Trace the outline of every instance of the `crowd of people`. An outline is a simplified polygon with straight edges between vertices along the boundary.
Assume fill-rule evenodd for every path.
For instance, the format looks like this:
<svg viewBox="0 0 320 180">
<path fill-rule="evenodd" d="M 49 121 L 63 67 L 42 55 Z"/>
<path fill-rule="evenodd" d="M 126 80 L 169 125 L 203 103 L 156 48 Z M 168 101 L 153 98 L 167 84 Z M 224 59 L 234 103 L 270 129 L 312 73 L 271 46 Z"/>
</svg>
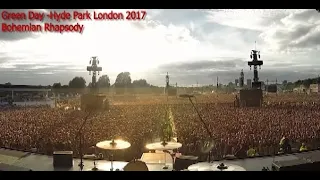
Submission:
<svg viewBox="0 0 320 180">
<path fill-rule="evenodd" d="M 212 104 L 202 104 L 197 106 L 200 110 L 202 117 L 209 127 L 215 140 L 215 145 L 214 154 L 220 157 L 227 155 L 236 155 L 242 157 L 246 155 L 246 151 L 251 147 L 255 148 L 258 155 L 270 155 L 278 153 L 280 148 L 279 143 L 283 136 L 287 137 L 291 142 L 293 148 L 299 148 L 302 143 L 307 144 L 310 149 L 319 148 L 320 128 L 319 116 L 320 114 L 320 106 L 308 109 L 300 106 L 286 106 L 258 108 L 237 108 L 230 106 L 216 106 Z M 201 145 L 199 141 L 209 136 L 196 115 L 191 105 L 182 106 L 180 105 L 173 108 L 176 126 L 178 131 L 179 139 L 183 144 L 191 146 L 186 149 L 187 153 L 198 153 L 195 144 Z M 184 113 L 176 113 L 178 112 L 186 112 Z"/>
<path fill-rule="evenodd" d="M 97 112 L 90 114 L 75 108 L 66 109 L 62 108 L 49 108 L 41 107 L 35 108 L 21 107 L 0 109 L 0 147 L 30 151 L 34 147 L 41 153 L 50 154 L 56 150 L 72 150 L 75 156 L 79 156 L 79 128 L 88 116 L 83 132 L 84 146 L 84 153 L 89 152 L 91 147 L 100 141 L 120 138 L 128 141 L 133 146 L 117 154 L 127 160 L 140 157 L 146 144 L 159 137 L 160 131 L 159 121 L 165 117 L 165 104 L 169 102 L 178 139 L 184 145 L 180 150 L 182 154 L 192 154 L 199 155 L 198 147 L 202 140 L 208 139 L 208 135 L 200 121 L 198 116 L 188 100 L 175 97 L 150 97 L 136 98 L 136 104 L 131 100 L 129 104 L 113 101 L 109 109 L 102 112 Z M 219 157 L 231 154 L 241 157 L 246 155 L 247 149 L 254 148 L 259 155 L 270 155 L 278 152 L 280 139 L 285 136 L 289 139 L 293 148 L 299 148 L 303 142 L 308 149 L 319 148 L 320 128 L 320 106 L 318 97 L 309 98 L 293 95 L 269 95 L 265 97 L 266 106 L 259 108 L 237 108 L 233 106 L 234 95 L 222 94 L 216 95 L 201 95 L 195 99 L 196 106 L 199 110 L 202 117 L 207 124 L 214 138 L 215 144 L 212 155 Z M 77 105 L 78 101 L 72 101 L 72 106 Z"/>
<path fill-rule="evenodd" d="M 126 105 L 122 106 L 111 106 L 109 110 L 105 112 L 99 112 L 91 113 L 72 109 L 66 110 L 62 108 L 58 109 L 46 108 L 41 107 L 37 108 L 6 108 L 0 112 L 0 147 L 23 150 L 27 151 L 35 147 L 40 153 L 51 154 L 55 150 L 72 150 L 77 157 L 79 154 L 79 130 L 88 115 L 82 134 L 84 141 L 84 153 L 90 151 L 90 147 L 101 141 L 119 138 L 126 140 L 133 145 L 127 150 L 130 156 L 138 158 L 140 157 L 143 149 L 141 148 L 147 141 L 151 142 L 152 132 L 157 130 L 157 123 L 161 116 L 161 109 L 151 105 L 147 106 L 131 106 Z"/>
</svg>

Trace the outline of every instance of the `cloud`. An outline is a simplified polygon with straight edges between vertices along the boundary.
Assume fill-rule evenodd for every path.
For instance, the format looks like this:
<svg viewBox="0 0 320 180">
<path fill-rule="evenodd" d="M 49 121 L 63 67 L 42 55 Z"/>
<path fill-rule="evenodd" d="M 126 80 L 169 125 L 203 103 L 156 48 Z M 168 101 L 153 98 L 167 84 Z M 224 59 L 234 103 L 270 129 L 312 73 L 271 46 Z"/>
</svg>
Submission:
<svg viewBox="0 0 320 180">
<path fill-rule="evenodd" d="M 166 64 L 159 67 L 159 69 L 170 71 L 187 72 L 196 70 L 207 71 L 212 71 L 212 70 L 216 71 L 229 70 L 233 68 L 238 68 L 236 67 L 240 65 L 242 66 L 244 62 L 243 60 L 237 59 L 229 60 L 224 59 L 224 60 L 213 61 L 209 60 L 200 60 L 193 62 L 187 62 L 171 64 Z"/>
<path fill-rule="evenodd" d="M 261 34 L 261 37 L 268 43 L 272 45 L 276 45 L 278 50 L 294 52 L 297 51 L 303 51 L 318 50 L 320 41 L 319 36 L 320 38 L 320 22 L 319 13 L 314 10 L 301 10 L 303 11 L 293 12 L 284 17 L 280 19 L 280 21 L 274 24 L 266 31 Z"/>
</svg>

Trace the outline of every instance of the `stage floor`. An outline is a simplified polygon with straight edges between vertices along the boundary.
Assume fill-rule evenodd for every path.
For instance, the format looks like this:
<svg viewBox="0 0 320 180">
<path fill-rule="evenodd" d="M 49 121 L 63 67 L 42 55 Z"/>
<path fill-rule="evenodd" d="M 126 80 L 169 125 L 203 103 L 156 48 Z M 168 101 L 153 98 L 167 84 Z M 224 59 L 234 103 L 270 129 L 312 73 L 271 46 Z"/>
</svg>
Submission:
<svg viewBox="0 0 320 180">
<path fill-rule="evenodd" d="M 44 155 L 37 154 L 4 149 L 0 149 L 0 168 L 7 170 L 11 169 L 9 166 L 18 168 L 20 167 L 22 171 L 27 169 L 35 171 L 80 171 L 80 168 L 78 166 L 80 159 L 74 159 L 74 166 L 69 169 L 61 168 L 63 169 L 58 169 L 53 167 L 53 157 Z M 315 159 L 320 159 L 320 150 L 313 151 L 307 152 L 288 155 L 284 155 L 272 157 L 260 157 L 243 159 L 231 160 L 224 160 L 220 162 L 226 162 L 232 164 L 238 165 L 244 168 L 248 171 L 260 171 L 264 167 L 268 167 L 271 169 L 272 162 L 277 161 L 289 160 L 293 160 L 298 159 L 302 157 L 311 157 Z M 163 169 L 164 164 L 163 161 L 156 163 L 156 161 L 152 160 L 149 154 L 148 158 L 149 163 L 146 163 L 150 171 L 172 171 L 172 164 L 168 157 L 166 162 L 169 167 L 167 170 Z M 110 170 L 111 165 L 110 161 L 102 160 L 97 161 L 97 167 L 102 170 L 106 171 Z M 84 171 L 90 171 L 93 167 L 93 160 L 84 160 Z M 114 163 L 114 169 L 122 169 L 128 162 L 118 162 L 118 161 Z M 145 153 L 142 159 L 146 159 L 148 153 Z M 3 166 L 9 165 L 7 169 Z"/>
<path fill-rule="evenodd" d="M 23 152 L 19 151 L 5 149 L 1 148 L 0 151 L 0 170 L 3 169 L 7 171 L 11 169 L 16 172 L 20 166 L 20 171 L 28 170 L 39 171 L 80 171 L 78 164 L 80 163 L 80 159 L 74 158 L 74 163 L 73 167 L 68 169 L 64 168 L 53 168 L 53 157 L 39 154 Z M 156 163 L 147 163 L 149 171 L 172 171 L 172 163 L 168 160 L 166 163 L 169 169 L 163 169 L 164 165 L 164 162 Z M 96 162 L 98 170 L 106 171 L 110 171 L 111 167 L 111 162 L 104 160 L 98 160 Z M 84 159 L 84 166 L 83 171 L 90 171 L 94 167 L 93 160 L 88 160 Z M 129 162 L 114 161 L 114 169 L 122 169 Z"/>
</svg>

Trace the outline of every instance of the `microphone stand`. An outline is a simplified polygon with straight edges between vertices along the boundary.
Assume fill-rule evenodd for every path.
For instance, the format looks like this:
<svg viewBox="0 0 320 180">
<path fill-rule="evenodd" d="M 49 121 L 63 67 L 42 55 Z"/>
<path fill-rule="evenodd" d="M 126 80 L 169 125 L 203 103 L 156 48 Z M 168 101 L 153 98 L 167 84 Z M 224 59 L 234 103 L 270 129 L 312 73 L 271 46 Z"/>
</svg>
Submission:
<svg viewBox="0 0 320 180">
<path fill-rule="evenodd" d="M 80 158 L 80 162 L 78 166 L 80 167 L 80 171 L 82 171 L 84 166 L 83 161 L 83 142 L 82 144 L 84 133 L 83 135 L 82 131 L 88 119 L 91 114 L 91 110 L 85 118 L 83 123 L 82 123 L 80 128 L 77 134 L 78 137 L 79 135 L 79 150 Z"/>
<path fill-rule="evenodd" d="M 189 100 L 196 112 L 198 116 L 200 121 L 203 125 L 206 130 L 206 131 L 209 136 L 211 140 L 213 140 L 213 136 L 212 133 L 208 127 L 208 126 L 202 118 L 198 110 L 194 104 L 191 98 L 192 97 L 188 97 Z M 211 161 L 211 151 L 209 151 L 208 163 L 209 162 Z"/>
</svg>

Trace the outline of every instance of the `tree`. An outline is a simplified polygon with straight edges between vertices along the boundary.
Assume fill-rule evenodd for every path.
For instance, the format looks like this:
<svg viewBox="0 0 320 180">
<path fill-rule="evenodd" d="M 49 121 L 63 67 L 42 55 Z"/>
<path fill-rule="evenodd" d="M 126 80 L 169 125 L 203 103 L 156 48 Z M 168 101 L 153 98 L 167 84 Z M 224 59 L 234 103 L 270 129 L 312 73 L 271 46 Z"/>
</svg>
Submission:
<svg viewBox="0 0 320 180">
<path fill-rule="evenodd" d="M 286 90 L 293 90 L 295 86 L 294 83 L 290 82 L 288 82 L 285 87 Z"/>
<path fill-rule="evenodd" d="M 320 13 L 320 9 L 316 9 L 319 13 Z"/>
<path fill-rule="evenodd" d="M 52 85 L 53 89 L 58 89 L 62 87 L 60 86 L 62 86 L 60 82 L 59 83 L 55 83 Z"/>
<path fill-rule="evenodd" d="M 122 72 L 120 73 L 119 73 L 115 81 L 114 85 L 116 88 L 116 93 L 119 94 L 123 94 L 125 89 L 131 86 L 131 80 L 130 73 L 128 72 Z"/>
<path fill-rule="evenodd" d="M 299 81 L 294 82 L 294 86 L 297 87 L 301 85 L 302 85 L 302 81 L 301 80 L 297 80 Z"/>
<path fill-rule="evenodd" d="M 227 86 L 231 88 L 233 88 L 235 86 L 233 82 L 229 82 Z"/>
<path fill-rule="evenodd" d="M 286 80 L 285 79 L 282 83 L 283 86 L 284 84 L 284 86 L 289 82 Z"/>
<path fill-rule="evenodd" d="M 10 86 L 13 85 L 9 82 L 5 83 L 6 86 Z"/>
<path fill-rule="evenodd" d="M 109 88 L 110 86 L 110 80 L 108 76 L 109 75 L 101 75 L 103 76 L 99 77 L 97 84 L 98 84 L 98 87 L 103 88 Z"/>
<path fill-rule="evenodd" d="M 131 76 L 129 72 L 122 72 L 120 73 L 119 73 L 116 79 L 115 83 L 115 87 L 129 87 L 131 84 Z"/>
<path fill-rule="evenodd" d="M 149 85 L 145 79 L 138 79 L 140 80 L 135 80 L 132 82 L 132 86 L 136 88 L 146 87 L 150 87 L 150 83 Z"/>
<path fill-rule="evenodd" d="M 313 80 L 309 78 L 304 80 L 302 81 L 304 82 L 302 82 L 305 87 L 308 88 L 311 86 L 309 85 L 313 83 Z"/>
<path fill-rule="evenodd" d="M 225 86 L 225 88 L 226 92 L 230 93 L 235 91 L 236 86 L 235 85 L 233 82 L 229 82 L 228 85 Z"/>
<path fill-rule="evenodd" d="M 86 87 L 86 82 L 84 78 L 82 77 L 77 77 L 73 78 L 70 82 L 69 80 L 69 87 L 72 88 L 81 88 L 81 89 Z"/>
</svg>

